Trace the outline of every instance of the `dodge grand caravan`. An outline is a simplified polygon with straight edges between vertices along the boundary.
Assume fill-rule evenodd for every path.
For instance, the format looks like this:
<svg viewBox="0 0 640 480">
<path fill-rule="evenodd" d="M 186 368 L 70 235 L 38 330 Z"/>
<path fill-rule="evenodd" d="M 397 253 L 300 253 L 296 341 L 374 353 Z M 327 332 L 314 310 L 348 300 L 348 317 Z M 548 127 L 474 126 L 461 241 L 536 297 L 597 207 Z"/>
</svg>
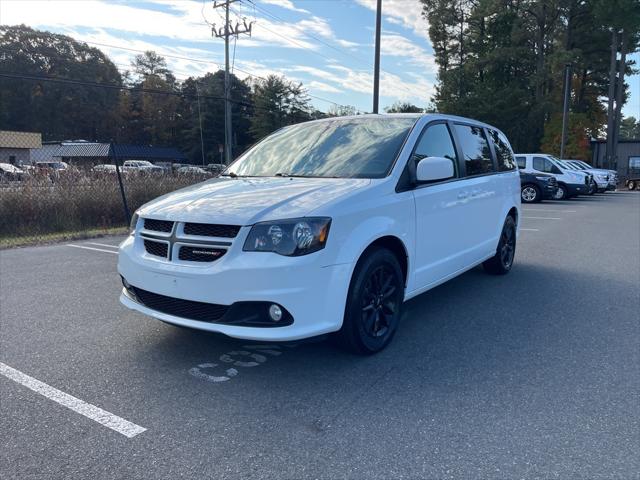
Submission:
<svg viewBox="0 0 640 480">
<path fill-rule="evenodd" d="M 130 235 L 120 246 L 118 269 L 124 285 L 120 301 L 127 307 L 172 324 L 217 332 L 241 339 L 284 341 L 331 333 L 346 347 L 358 353 L 373 353 L 387 346 L 399 325 L 402 303 L 480 264 L 491 274 L 505 274 L 512 268 L 518 231 L 520 200 L 520 180 L 512 150 L 504 134 L 491 126 L 468 119 L 437 114 L 421 115 L 399 114 L 330 118 L 286 127 L 265 138 L 235 161 L 220 177 L 165 195 L 141 207 L 133 216 Z"/>
</svg>

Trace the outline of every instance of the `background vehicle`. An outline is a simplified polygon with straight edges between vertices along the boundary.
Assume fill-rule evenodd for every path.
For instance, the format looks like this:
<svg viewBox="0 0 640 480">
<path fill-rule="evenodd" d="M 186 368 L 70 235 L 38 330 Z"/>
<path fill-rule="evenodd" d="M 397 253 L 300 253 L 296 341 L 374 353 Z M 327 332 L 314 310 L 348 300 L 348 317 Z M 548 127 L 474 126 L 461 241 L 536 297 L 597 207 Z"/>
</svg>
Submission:
<svg viewBox="0 0 640 480">
<path fill-rule="evenodd" d="M 164 196 L 141 207 L 134 216 L 131 235 L 120 245 L 118 271 L 123 278 L 122 304 L 169 323 L 223 333 L 233 337 L 265 341 L 292 340 L 332 333 L 351 351 L 373 354 L 388 345 L 399 325 L 402 303 L 480 264 L 491 274 L 507 274 L 512 267 L 515 253 L 520 201 L 520 179 L 507 137 L 489 125 L 455 116 L 413 115 L 365 115 L 324 119 L 281 128 L 243 154 L 222 176 Z"/>
<path fill-rule="evenodd" d="M 116 173 L 116 166 L 112 164 L 98 164 L 100 165 L 95 165 L 92 169 L 92 171 L 96 172 L 109 173 Z"/>
<path fill-rule="evenodd" d="M 23 179 L 24 173 L 21 169 L 11 164 L 5 163 L 0 163 L 0 181 L 18 181 Z"/>
<path fill-rule="evenodd" d="M 640 177 L 636 178 L 635 177 L 633 178 L 627 179 L 625 183 L 626 185 L 629 190 L 640 190 Z"/>
<path fill-rule="evenodd" d="M 225 170 L 227 166 L 225 164 L 217 163 L 210 163 L 204 167 L 206 170 L 215 175 L 219 175 L 221 173 Z"/>
<path fill-rule="evenodd" d="M 177 171 L 177 173 L 181 174 L 196 175 L 206 175 L 208 172 L 204 169 L 200 167 L 196 166 L 181 166 Z"/>
<path fill-rule="evenodd" d="M 70 169 L 70 166 L 66 162 L 60 161 L 44 161 L 42 162 L 36 162 L 35 166 L 40 169 L 45 170 L 52 170 L 60 172 L 61 171 L 65 171 Z"/>
<path fill-rule="evenodd" d="M 602 193 L 608 190 L 614 190 L 617 188 L 618 180 L 618 175 L 616 171 L 604 169 L 594 168 L 585 162 L 578 160 L 566 160 L 566 162 L 576 167 L 593 174 L 594 175 L 594 179 L 598 185 L 598 191 Z M 604 178 L 606 182 L 603 181 Z"/>
<path fill-rule="evenodd" d="M 590 183 L 589 175 L 583 172 L 579 172 L 562 166 L 558 159 L 550 155 L 529 153 L 530 154 L 517 154 L 515 158 L 521 171 L 534 174 L 541 173 L 546 173 L 555 176 L 558 183 L 558 188 L 555 199 L 567 199 L 579 195 L 586 195 L 589 193 Z"/>
<path fill-rule="evenodd" d="M 553 199 L 557 193 L 558 187 L 556 178 L 552 175 L 540 173 L 534 174 L 521 171 L 520 173 L 521 189 L 521 201 L 524 203 L 536 203 L 541 201 L 544 199 Z"/>
<path fill-rule="evenodd" d="M 154 165 L 151 162 L 143 160 L 126 160 L 123 164 L 123 169 L 126 171 L 135 171 L 149 173 L 162 173 L 165 171 L 162 167 Z"/>
<path fill-rule="evenodd" d="M 593 195 L 597 192 L 598 188 L 597 184 L 592 173 L 585 171 L 571 164 L 565 160 L 559 160 L 558 158 L 558 162 L 563 168 L 577 172 L 587 175 L 588 187 L 588 195 Z"/>
</svg>

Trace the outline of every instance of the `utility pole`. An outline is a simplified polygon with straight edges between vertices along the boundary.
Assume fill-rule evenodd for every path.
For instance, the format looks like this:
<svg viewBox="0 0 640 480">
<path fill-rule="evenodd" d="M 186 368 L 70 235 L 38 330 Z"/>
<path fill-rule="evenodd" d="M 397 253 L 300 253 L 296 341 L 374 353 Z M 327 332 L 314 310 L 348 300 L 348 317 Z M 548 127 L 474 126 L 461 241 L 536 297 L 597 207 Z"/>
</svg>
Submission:
<svg viewBox="0 0 640 480">
<path fill-rule="evenodd" d="M 379 87 L 380 65 L 380 50 L 381 22 L 382 4 L 382 0 L 377 0 L 376 22 L 375 41 L 375 49 L 374 72 L 373 101 L 373 113 L 376 114 L 379 112 Z"/>
<path fill-rule="evenodd" d="M 218 38 L 223 38 L 225 42 L 225 75 L 224 82 L 225 104 L 225 164 L 230 164 L 232 160 L 232 122 L 231 109 L 229 63 L 229 38 L 232 36 L 238 36 L 241 34 L 247 34 L 251 35 L 252 22 L 248 24 L 244 18 L 242 26 L 237 21 L 235 26 L 230 23 L 229 12 L 229 8 L 231 4 L 242 0 L 227 0 L 221 1 L 217 0 L 213 0 L 213 8 L 225 8 L 225 25 L 219 28 L 214 24 L 212 28 L 212 35 Z"/>
<path fill-rule="evenodd" d="M 620 126 L 622 118 L 622 113 L 624 86 L 624 80 L 626 67 L 627 39 L 628 34 L 626 30 L 622 30 L 621 35 L 621 55 L 619 63 L 619 70 L 616 87 L 615 107 L 613 132 L 612 149 L 612 164 L 611 168 L 614 170 L 618 170 L 618 158 L 617 154 L 619 135 Z"/>
<path fill-rule="evenodd" d="M 606 147 L 603 168 L 609 168 L 612 161 L 613 147 L 613 142 L 615 123 L 615 108 L 614 110 L 616 78 L 617 72 L 616 66 L 617 64 L 618 36 L 618 32 L 616 28 L 613 28 L 611 34 L 611 44 L 610 65 L 607 114 L 607 128 Z"/>
<path fill-rule="evenodd" d="M 570 63 L 565 65 L 564 88 L 563 115 L 562 120 L 561 146 L 560 147 L 560 159 L 565 159 L 565 149 L 567 137 L 568 120 L 569 106 L 569 102 L 571 87 L 571 67 Z"/>
</svg>

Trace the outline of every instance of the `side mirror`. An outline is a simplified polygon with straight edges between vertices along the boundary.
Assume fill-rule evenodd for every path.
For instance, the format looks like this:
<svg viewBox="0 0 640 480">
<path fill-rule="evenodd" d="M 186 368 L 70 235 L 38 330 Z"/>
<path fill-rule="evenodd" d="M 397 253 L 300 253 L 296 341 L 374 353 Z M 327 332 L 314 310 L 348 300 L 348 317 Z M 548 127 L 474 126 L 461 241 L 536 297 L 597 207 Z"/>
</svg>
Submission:
<svg viewBox="0 0 640 480">
<path fill-rule="evenodd" d="M 453 160 L 442 157 L 426 157 L 419 161 L 416 168 L 416 180 L 419 182 L 427 182 L 445 180 L 454 177 L 455 173 Z"/>
</svg>

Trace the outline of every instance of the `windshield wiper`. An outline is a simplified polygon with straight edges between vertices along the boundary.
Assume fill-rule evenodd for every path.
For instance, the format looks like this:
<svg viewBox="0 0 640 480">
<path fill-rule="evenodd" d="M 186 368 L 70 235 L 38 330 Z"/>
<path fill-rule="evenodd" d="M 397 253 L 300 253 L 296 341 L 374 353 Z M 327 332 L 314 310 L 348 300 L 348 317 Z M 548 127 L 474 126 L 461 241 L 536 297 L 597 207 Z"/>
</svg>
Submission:
<svg viewBox="0 0 640 480">
<path fill-rule="evenodd" d="M 232 178 L 236 178 L 239 176 L 233 172 L 227 172 L 229 173 L 224 173 L 219 176 L 227 176 Z"/>
<path fill-rule="evenodd" d="M 274 174 L 275 177 L 291 177 L 292 175 L 288 173 L 279 172 Z"/>
</svg>

